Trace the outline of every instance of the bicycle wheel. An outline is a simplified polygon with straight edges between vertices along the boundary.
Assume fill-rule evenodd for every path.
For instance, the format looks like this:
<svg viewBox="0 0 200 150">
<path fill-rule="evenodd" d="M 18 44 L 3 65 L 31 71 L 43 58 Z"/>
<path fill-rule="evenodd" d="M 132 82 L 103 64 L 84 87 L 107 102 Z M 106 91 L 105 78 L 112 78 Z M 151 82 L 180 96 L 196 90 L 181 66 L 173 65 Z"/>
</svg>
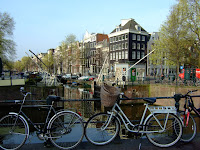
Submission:
<svg viewBox="0 0 200 150">
<path fill-rule="evenodd" d="M 71 149 L 77 146 L 82 140 L 84 136 L 84 125 L 82 119 L 77 113 L 70 111 L 64 111 L 57 114 L 53 117 L 52 118 L 48 125 L 48 131 L 50 140 L 54 145 L 60 149 Z"/>
<path fill-rule="evenodd" d="M 19 149 L 25 142 L 28 137 L 29 133 L 29 129 L 27 123 L 23 118 L 19 117 L 16 116 L 18 115 L 10 114 L 9 114 L 0 119 L 0 148 L 5 150 L 12 149 L 12 150 Z"/>
<path fill-rule="evenodd" d="M 150 142 L 156 146 L 161 147 L 169 147 L 173 145 L 179 141 L 182 135 L 182 124 L 180 120 L 177 116 L 173 114 L 168 114 L 164 113 L 162 114 L 154 114 L 154 117 L 153 115 L 147 120 L 146 125 L 146 131 L 151 132 L 145 135 L 147 136 L 147 137 Z M 160 124 L 160 126 L 157 121 L 158 119 Z M 164 129 L 164 127 L 166 123 L 166 127 Z M 157 120 L 155 119 L 156 116 Z M 162 130 L 163 127 L 164 130 Z M 168 120 L 167 118 L 168 115 Z M 162 128 L 161 127 L 162 125 Z"/>
<path fill-rule="evenodd" d="M 186 125 L 187 119 L 187 115 L 185 115 L 184 112 L 183 110 L 181 113 L 180 111 L 180 117 L 183 123 L 183 133 L 181 139 L 181 141 L 185 142 L 189 142 L 193 140 L 196 134 L 196 129 L 197 129 L 195 120 L 191 114 L 190 113 L 189 118 L 188 125 Z M 184 114 L 185 116 L 185 120 L 184 118 Z"/>
<path fill-rule="evenodd" d="M 91 117 L 87 122 L 85 128 L 85 136 L 88 141 L 95 145 L 104 145 L 109 143 L 118 135 L 120 127 L 120 124 L 118 120 L 115 116 L 112 117 L 110 122 L 108 125 L 108 121 L 110 117 L 110 114 L 104 113 L 98 113 Z"/>
</svg>

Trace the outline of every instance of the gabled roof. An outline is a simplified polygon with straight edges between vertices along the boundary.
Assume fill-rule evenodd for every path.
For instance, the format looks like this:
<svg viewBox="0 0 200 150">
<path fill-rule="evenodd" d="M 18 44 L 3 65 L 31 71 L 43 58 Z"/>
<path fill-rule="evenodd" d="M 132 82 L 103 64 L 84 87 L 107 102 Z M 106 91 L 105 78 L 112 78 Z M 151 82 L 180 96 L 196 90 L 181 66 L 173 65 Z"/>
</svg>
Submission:
<svg viewBox="0 0 200 150">
<path fill-rule="evenodd" d="M 121 24 L 117 27 L 120 27 L 122 31 L 123 30 L 128 29 L 137 30 L 136 25 L 137 27 L 137 25 L 141 27 L 141 31 L 146 32 L 148 32 L 143 28 L 133 19 L 128 19 L 130 20 L 126 22 L 128 23 L 125 23 L 122 27 L 122 24 Z M 115 29 L 110 33 L 115 33 L 116 31 L 116 27 Z"/>
</svg>

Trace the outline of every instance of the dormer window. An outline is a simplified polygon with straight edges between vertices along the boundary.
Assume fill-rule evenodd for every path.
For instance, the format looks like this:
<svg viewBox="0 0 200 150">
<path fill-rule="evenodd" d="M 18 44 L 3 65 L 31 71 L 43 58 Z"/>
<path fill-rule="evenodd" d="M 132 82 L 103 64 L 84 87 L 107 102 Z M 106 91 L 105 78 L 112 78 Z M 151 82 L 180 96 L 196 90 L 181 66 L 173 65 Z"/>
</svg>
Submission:
<svg viewBox="0 0 200 150">
<path fill-rule="evenodd" d="M 116 28 L 116 32 L 118 32 L 122 30 L 120 29 L 122 28 L 118 27 Z"/>
<path fill-rule="evenodd" d="M 139 25 L 135 25 L 136 29 L 136 30 L 141 31 L 141 27 Z"/>
</svg>

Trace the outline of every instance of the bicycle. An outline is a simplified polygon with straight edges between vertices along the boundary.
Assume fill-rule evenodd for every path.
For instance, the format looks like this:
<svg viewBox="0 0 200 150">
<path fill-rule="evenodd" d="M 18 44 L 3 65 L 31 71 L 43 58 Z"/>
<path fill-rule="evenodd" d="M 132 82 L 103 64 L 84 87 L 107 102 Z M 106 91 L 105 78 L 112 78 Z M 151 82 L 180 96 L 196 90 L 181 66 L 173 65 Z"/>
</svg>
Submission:
<svg viewBox="0 0 200 150">
<path fill-rule="evenodd" d="M 95 145 L 104 145 L 109 143 L 114 140 L 119 133 L 121 126 L 121 120 L 125 127 L 129 131 L 138 134 L 145 134 L 149 141 L 156 146 L 161 147 L 168 147 L 173 145 L 178 142 L 182 135 L 182 124 L 180 118 L 176 116 L 176 110 L 175 106 L 148 106 L 156 102 L 156 98 L 144 98 L 145 104 L 145 108 L 141 119 L 139 124 L 133 124 L 127 117 L 122 110 L 119 105 L 120 99 L 120 95 L 121 95 L 130 100 L 128 97 L 127 98 L 122 92 L 118 97 L 114 104 L 110 112 L 104 113 L 99 113 L 94 115 L 90 117 L 85 126 L 85 136 L 88 141 Z M 146 117 L 144 117 L 149 109 L 150 114 Z"/>
<path fill-rule="evenodd" d="M 174 96 L 175 102 L 176 100 L 175 107 L 176 107 L 178 112 L 179 112 L 180 117 L 183 123 L 183 134 L 181 138 L 181 141 L 185 142 L 189 142 L 193 140 L 195 138 L 197 130 L 196 122 L 194 118 L 191 114 L 192 111 L 194 111 L 197 116 L 200 117 L 200 107 L 198 110 L 194 105 L 194 101 L 193 103 L 192 96 L 190 94 L 197 91 L 198 90 L 194 90 L 192 91 L 188 91 L 185 95 L 179 94 L 175 94 Z M 184 111 L 179 111 L 179 101 L 182 99 L 180 98 L 185 98 Z"/>
<path fill-rule="evenodd" d="M 20 104 L 20 108 L 18 113 L 13 112 L 9 112 L 9 114 L 5 116 L 0 119 L 0 148 L 6 150 L 10 149 L 14 150 L 19 148 L 24 145 L 29 135 L 29 122 L 36 129 L 38 138 L 42 140 L 49 141 L 56 147 L 60 149 L 71 149 L 77 146 L 82 140 L 84 136 L 84 125 L 81 117 L 78 113 L 68 110 L 62 110 L 57 112 L 53 106 L 54 102 L 57 102 L 61 100 L 61 97 L 57 96 L 48 96 L 47 101 L 47 105 L 34 105 L 32 106 L 28 105 L 24 105 L 25 100 L 28 95 L 32 93 L 26 92 L 22 87 L 20 90 L 24 97 L 22 101 L 17 99 L 15 102 Z M 44 107 L 48 109 L 48 114 L 47 112 L 46 120 L 43 127 L 39 126 L 31 121 L 22 110 L 23 107 Z M 50 118 L 51 114 L 54 114 Z"/>
</svg>

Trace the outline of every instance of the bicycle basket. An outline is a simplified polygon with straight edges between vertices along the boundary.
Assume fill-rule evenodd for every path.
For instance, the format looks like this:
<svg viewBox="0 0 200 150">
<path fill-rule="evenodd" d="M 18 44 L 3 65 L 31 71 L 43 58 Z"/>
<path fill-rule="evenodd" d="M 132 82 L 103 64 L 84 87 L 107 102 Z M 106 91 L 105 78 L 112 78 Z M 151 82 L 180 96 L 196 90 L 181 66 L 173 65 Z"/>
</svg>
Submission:
<svg viewBox="0 0 200 150">
<path fill-rule="evenodd" d="M 117 99 L 120 93 L 120 91 L 117 87 L 111 86 L 108 85 L 104 83 L 101 87 L 100 97 L 101 99 L 101 104 L 106 107 L 112 107 L 115 103 L 115 102 Z"/>
</svg>

